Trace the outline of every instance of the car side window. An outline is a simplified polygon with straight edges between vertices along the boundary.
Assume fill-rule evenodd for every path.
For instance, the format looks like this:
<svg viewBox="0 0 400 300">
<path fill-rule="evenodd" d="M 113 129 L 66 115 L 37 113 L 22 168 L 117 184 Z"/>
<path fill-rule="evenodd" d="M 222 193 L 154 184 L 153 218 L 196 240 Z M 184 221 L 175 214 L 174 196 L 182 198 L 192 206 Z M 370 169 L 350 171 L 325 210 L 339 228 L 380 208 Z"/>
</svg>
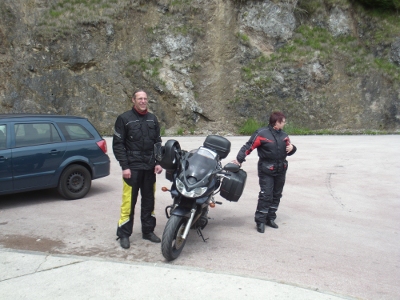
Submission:
<svg viewBox="0 0 400 300">
<path fill-rule="evenodd" d="M 83 126 L 81 124 L 73 123 L 57 123 L 60 128 L 67 141 L 79 140 L 83 140 L 94 139 L 93 135 Z"/>
<path fill-rule="evenodd" d="M 2 149 L 6 149 L 7 133 L 6 129 L 6 125 L 0 125 L 0 150 Z"/>
<path fill-rule="evenodd" d="M 23 124 L 15 124 L 14 127 L 16 139 L 15 141 L 16 147 L 29 146 L 44 144 L 59 142 L 61 141 L 60 135 L 53 124 L 49 123 L 25 123 Z"/>
</svg>

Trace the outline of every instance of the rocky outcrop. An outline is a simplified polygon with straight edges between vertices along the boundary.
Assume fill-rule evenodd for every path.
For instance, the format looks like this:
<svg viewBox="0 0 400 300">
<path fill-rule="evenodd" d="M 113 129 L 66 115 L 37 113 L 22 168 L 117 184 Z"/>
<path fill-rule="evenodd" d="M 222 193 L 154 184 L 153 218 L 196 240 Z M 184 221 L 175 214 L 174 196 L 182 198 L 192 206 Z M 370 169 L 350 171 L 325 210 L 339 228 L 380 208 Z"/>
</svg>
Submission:
<svg viewBox="0 0 400 300">
<path fill-rule="evenodd" d="M 239 1 L 221 0 L 149 1 L 131 0 L 86 2 L 77 4 L 61 0 L 4 0 L 0 4 L 0 113 L 29 112 L 67 114 L 85 116 L 105 135 L 111 134 L 116 116 L 131 107 L 131 97 L 135 89 L 142 88 L 148 91 L 151 109 L 158 117 L 167 134 L 186 133 L 237 133 L 238 128 L 250 117 L 263 122 L 272 110 L 283 110 L 295 126 L 313 129 L 356 130 L 364 129 L 394 131 L 400 130 L 400 62 L 399 23 L 391 20 L 399 16 L 378 17 L 370 15 L 361 7 L 340 1 L 321 2 L 314 10 L 295 1 Z"/>
<path fill-rule="evenodd" d="M 391 49 L 390 56 L 391 61 L 399 66 L 400 66 L 400 37 L 396 39 L 395 40 L 391 45 Z"/>
</svg>

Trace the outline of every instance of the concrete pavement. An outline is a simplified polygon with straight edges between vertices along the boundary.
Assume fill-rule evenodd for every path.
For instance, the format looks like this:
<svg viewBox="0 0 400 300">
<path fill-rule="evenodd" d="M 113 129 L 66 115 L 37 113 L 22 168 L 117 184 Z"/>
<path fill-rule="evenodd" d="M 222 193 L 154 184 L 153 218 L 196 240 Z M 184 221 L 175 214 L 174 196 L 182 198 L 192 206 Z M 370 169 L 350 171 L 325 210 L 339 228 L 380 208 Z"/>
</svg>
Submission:
<svg viewBox="0 0 400 300">
<path fill-rule="evenodd" d="M 248 296 L 254 299 L 328 299 L 400 299 L 400 257 L 399 220 L 400 202 L 400 161 L 398 154 L 400 143 L 400 135 L 381 136 L 292 136 L 291 140 L 298 148 L 297 153 L 289 158 L 289 169 L 277 220 L 278 230 L 267 227 L 264 235 L 255 231 L 254 212 L 259 188 L 256 169 L 257 153 L 252 153 L 243 165 L 248 175 L 245 191 L 237 203 L 225 201 L 219 195 L 215 196 L 224 204 L 210 210 L 210 220 L 203 233 L 208 240 L 206 244 L 195 233 L 191 233 L 180 257 L 172 262 L 166 262 L 162 256 L 160 246 L 141 239 L 140 210 L 136 211 L 130 250 L 121 249 L 115 237 L 121 197 L 121 172 L 112 152 L 110 138 L 106 138 L 112 163 L 111 175 L 103 179 L 95 180 L 87 197 L 78 201 L 62 201 L 55 191 L 42 191 L 0 197 L 0 299 L 68 299 L 74 296 L 79 299 L 105 299 L 122 297 L 134 300 L 137 294 L 143 299 L 198 299 L 206 297 L 212 299 L 240 299 Z M 171 186 L 162 173 L 157 178 L 156 207 L 157 225 L 155 233 L 161 236 L 166 223 L 164 208 L 172 202 L 169 194 L 160 192 L 161 186 Z M 196 148 L 204 142 L 204 137 L 192 136 L 188 137 L 175 137 L 186 151 Z M 233 159 L 248 137 L 228 137 L 232 144 L 231 152 L 223 164 Z"/>
<path fill-rule="evenodd" d="M 22 251 L 16 251 L 0 250 L 0 299 L 28 299 L 32 300 L 55 299 L 187 299 L 201 300 L 206 299 L 278 299 L 323 300 L 348 299 L 352 298 L 337 296 L 295 286 L 254 278 L 238 276 L 220 273 L 213 273 L 198 269 L 160 264 L 118 262 L 108 260 L 64 255 L 60 256 Z"/>
</svg>

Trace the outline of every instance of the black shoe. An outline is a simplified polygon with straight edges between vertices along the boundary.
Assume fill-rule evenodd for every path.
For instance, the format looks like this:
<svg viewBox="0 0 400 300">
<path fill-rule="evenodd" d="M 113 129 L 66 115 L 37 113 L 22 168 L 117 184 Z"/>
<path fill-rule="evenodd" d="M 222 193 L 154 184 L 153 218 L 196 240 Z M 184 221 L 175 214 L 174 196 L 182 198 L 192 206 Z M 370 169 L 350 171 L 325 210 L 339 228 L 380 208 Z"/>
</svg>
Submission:
<svg viewBox="0 0 400 300">
<path fill-rule="evenodd" d="M 142 237 L 144 238 L 142 239 L 145 239 L 155 243 L 160 243 L 161 241 L 162 240 L 158 237 L 152 232 L 150 233 L 146 233 L 148 234 L 143 233 Z"/>
<path fill-rule="evenodd" d="M 122 248 L 126 249 L 130 248 L 130 242 L 128 237 L 124 237 L 120 238 L 120 244 Z"/>
<path fill-rule="evenodd" d="M 265 224 L 263 223 L 257 223 L 257 231 L 260 233 L 264 233 L 265 229 Z"/>
<path fill-rule="evenodd" d="M 278 228 L 279 226 L 273 221 L 275 220 L 267 220 L 266 225 L 271 227 L 274 228 Z"/>
</svg>

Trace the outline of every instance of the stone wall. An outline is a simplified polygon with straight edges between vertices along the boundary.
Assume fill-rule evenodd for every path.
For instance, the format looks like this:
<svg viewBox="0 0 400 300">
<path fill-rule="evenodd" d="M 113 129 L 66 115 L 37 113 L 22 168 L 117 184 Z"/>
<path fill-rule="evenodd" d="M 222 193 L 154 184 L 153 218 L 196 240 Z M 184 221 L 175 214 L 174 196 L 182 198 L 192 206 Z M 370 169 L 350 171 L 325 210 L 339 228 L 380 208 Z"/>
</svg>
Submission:
<svg viewBox="0 0 400 300">
<path fill-rule="evenodd" d="M 398 131 L 400 127 L 400 47 L 398 15 L 373 16 L 361 8 L 344 1 L 310 1 L 319 3 L 312 11 L 303 7 L 296 1 L 236 1 L 224 0 L 136 1 L 132 0 L 88 2 L 73 5 L 67 0 L 5 0 L 0 3 L 0 113 L 52 113 L 85 116 L 105 135 L 111 134 L 116 116 L 131 107 L 131 97 L 134 89 L 143 88 L 149 93 L 150 108 L 158 117 L 167 135 L 179 132 L 203 134 L 209 133 L 234 134 L 247 119 L 254 118 L 262 123 L 273 110 L 283 110 L 294 126 L 313 129 Z"/>
</svg>

